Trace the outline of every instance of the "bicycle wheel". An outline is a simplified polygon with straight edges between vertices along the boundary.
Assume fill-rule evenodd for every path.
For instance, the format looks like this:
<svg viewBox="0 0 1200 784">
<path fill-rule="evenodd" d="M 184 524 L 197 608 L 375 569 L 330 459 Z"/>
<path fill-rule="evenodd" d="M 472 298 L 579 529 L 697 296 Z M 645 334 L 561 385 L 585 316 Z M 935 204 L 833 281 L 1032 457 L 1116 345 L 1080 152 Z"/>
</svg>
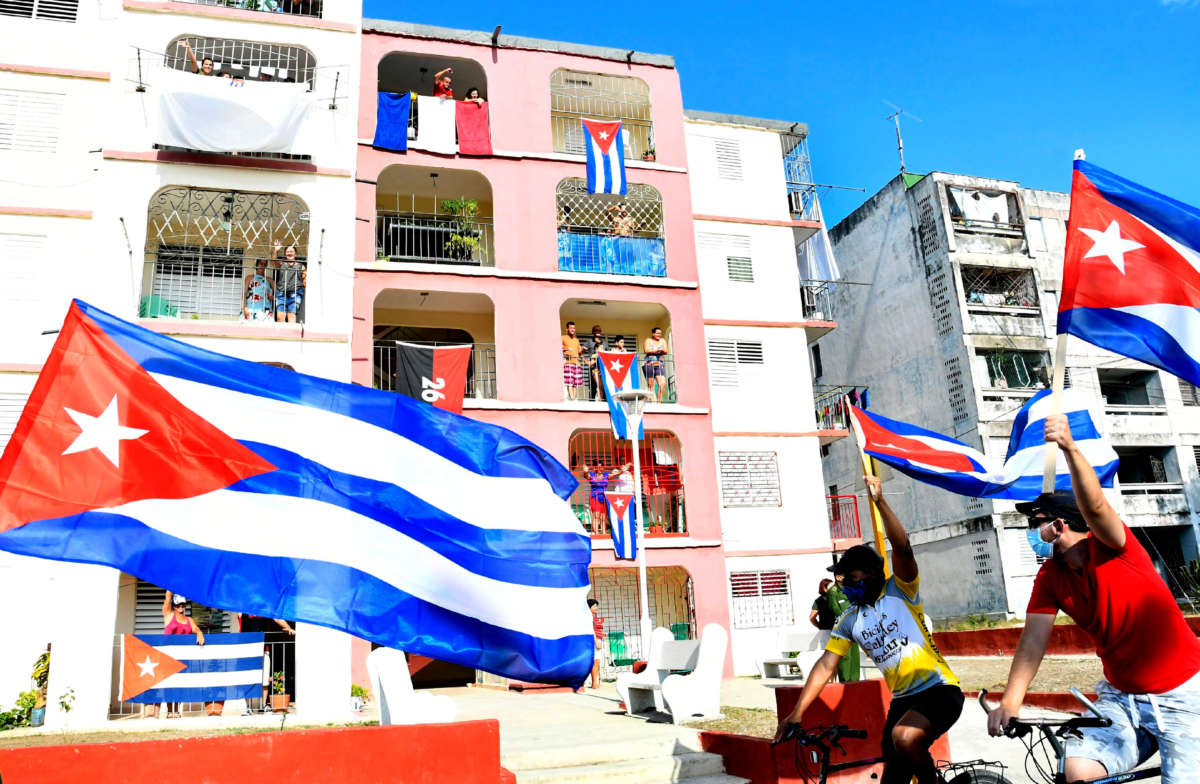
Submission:
<svg viewBox="0 0 1200 784">
<path fill-rule="evenodd" d="M 994 771 L 983 769 L 968 771 L 958 774 L 951 779 L 947 780 L 946 784 L 1012 784 L 1006 777 Z"/>
</svg>

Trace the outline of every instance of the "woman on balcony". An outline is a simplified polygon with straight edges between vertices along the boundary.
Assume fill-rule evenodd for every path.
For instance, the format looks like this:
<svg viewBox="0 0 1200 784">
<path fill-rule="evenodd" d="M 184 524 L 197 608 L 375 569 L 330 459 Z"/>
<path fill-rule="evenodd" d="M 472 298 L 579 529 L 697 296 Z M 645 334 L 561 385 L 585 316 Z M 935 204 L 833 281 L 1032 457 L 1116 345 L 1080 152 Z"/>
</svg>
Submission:
<svg viewBox="0 0 1200 784">
<path fill-rule="evenodd" d="M 279 322 L 296 322 L 299 309 L 303 301 L 306 289 L 306 272 L 303 263 L 297 260 L 297 250 L 293 244 L 283 250 L 284 261 L 278 260 L 281 248 L 280 243 L 275 243 L 271 264 L 275 285 L 275 319 Z"/>
<path fill-rule="evenodd" d="M 245 320 L 254 321 L 270 321 L 274 319 L 275 301 L 274 283 L 266 276 L 267 266 L 267 260 L 259 258 L 255 264 L 255 273 L 246 276 L 243 300 L 243 312 Z"/>
<path fill-rule="evenodd" d="M 198 645 L 203 646 L 206 638 L 194 619 L 187 614 L 189 604 L 186 598 L 168 590 L 165 594 L 162 610 L 165 635 L 196 635 Z M 167 718 L 181 718 L 180 703 L 167 703 Z M 206 708 L 208 715 L 221 715 L 214 712 L 215 706 L 219 703 L 207 703 Z M 151 715 L 156 716 L 158 706 L 156 705 Z"/>
<path fill-rule="evenodd" d="M 665 396 L 667 384 L 665 357 L 667 350 L 667 345 L 663 337 L 663 330 L 657 326 L 652 329 L 651 334 L 644 342 L 644 352 L 645 356 L 643 368 L 648 384 L 652 386 L 657 402 L 662 403 Z"/>
<path fill-rule="evenodd" d="M 627 470 L 624 466 L 612 471 L 605 470 L 600 466 L 589 467 L 585 461 L 583 468 L 590 486 L 589 497 L 589 509 L 593 534 L 607 532 L 607 499 L 605 494 L 611 480 L 622 474 Z"/>
</svg>

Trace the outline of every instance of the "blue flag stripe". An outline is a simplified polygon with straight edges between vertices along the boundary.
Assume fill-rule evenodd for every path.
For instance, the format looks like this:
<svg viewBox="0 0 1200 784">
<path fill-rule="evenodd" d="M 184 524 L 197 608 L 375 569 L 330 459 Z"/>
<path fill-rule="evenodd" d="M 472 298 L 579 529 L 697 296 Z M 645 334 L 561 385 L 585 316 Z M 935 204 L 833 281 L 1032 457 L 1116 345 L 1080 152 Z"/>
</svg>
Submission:
<svg viewBox="0 0 1200 784">
<path fill-rule="evenodd" d="M 262 684 L 248 684 L 247 685 L 174 688 L 152 688 L 125 701 L 137 704 L 156 704 L 166 702 L 206 702 L 258 698 L 262 697 Z"/>
<path fill-rule="evenodd" d="M 557 639 L 540 638 L 488 624 L 419 599 L 361 571 L 342 565 L 310 560 L 266 557 L 207 548 L 161 533 L 132 518 L 105 512 L 88 512 L 79 515 L 30 523 L 0 534 L 0 546 L 9 552 L 111 566 L 156 584 L 172 586 L 186 596 L 205 596 L 209 606 L 271 618 L 293 618 L 358 635 L 391 647 L 523 680 L 578 685 L 591 669 L 595 641 L 591 635 L 572 635 Z M 258 582 L 248 583 L 241 575 L 256 575 Z M 286 598 L 281 606 L 270 600 L 279 595 Z M 228 576 L 214 583 L 212 575 Z"/>
<path fill-rule="evenodd" d="M 1134 215 L 1183 245 L 1200 251 L 1200 209 L 1145 187 L 1086 161 L 1075 161 L 1075 168 L 1086 176 L 1109 202 Z"/>
<path fill-rule="evenodd" d="M 590 540 L 582 534 L 535 531 L 483 529 L 453 517 L 397 486 L 335 471 L 288 451 L 260 443 L 240 442 L 276 466 L 279 470 L 246 479 L 228 488 L 237 491 L 316 499 L 367 516 L 417 541 L 476 574 L 512 583 L 548 587 L 577 587 L 589 584 L 587 569 L 591 559 Z"/>
<path fill-rule="evenodd" d="M 1178 376 L 1200 387 L 1200 365 L 1187 352 L 1172 335 L 1153 322 L 1116 309 L 1096 308 L 1076 308 L 1058 313 L 1058 332 L 1072 334 L 1088 342 L 1114 352 L 1146 363 Z"/>
<path fill-rule="evenodd" d="M 1024 449 L 1045 446 L 1044 428 L 1045 418 L 1027 424 L 1019 421 L 1015 422 L 1007 455 L 1011 457 L 1017 452 Z M 1067 417 L 1072 436 L 1077 442 L 1087 440 L 1102 438 L 1102 435 L 1095 426 L 1087 410 L 1076 410 L 1064 413 Z"/>
<path fill-rule="evenodd" d="M 264 664 L 262 656 L 230 659 L 203 659 L 193 660 L 177 659 L 186 666 L 185 673 L 200 673 L 250 671 L 261 670 Z"/>
<path fill-rule="evenodd" d="M 226 356 L 139 328 L 76 299 L 75 304 L 146 370 L 271 399 L 320 408 L 367 422 L 419 443 L 429 443 L 431 433 L 440 433 L 436 451 L 448 460 L 484 476 L 545 478 L 559 498 L 567 499 L 578 484 L 573 474 L 545 451 L 507 429 L 452 414 L 401 395 L 365 387 L 358 387 Z"/>
</svg>

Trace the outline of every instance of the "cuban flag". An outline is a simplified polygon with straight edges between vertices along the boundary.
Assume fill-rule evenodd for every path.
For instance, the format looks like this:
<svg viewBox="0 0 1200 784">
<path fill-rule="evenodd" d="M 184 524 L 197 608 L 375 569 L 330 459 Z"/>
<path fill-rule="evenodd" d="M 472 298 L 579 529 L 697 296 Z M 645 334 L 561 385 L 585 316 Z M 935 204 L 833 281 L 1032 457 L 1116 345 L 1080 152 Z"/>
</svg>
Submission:
<svg viewBox="0 0 1200 784">
<path fill-rule="evenodd" d="M 547 452 L 503 428 L 461 417 L 407 397 L 232 358 L 159 335 L 75 300 L 0 462 L 0 549 L 31 556 L 111 566 L 213 607 L 328 626 L 387 646 L 522 680 L 578 685 L 591 673 L 594 645 L 587 599 L 591 543 L 566 502 L 578 481 Z"/>
<path fill-rule="evenodd" d="M 1051 390 L 1041 390 L 1016 415 L 1006 456 L 1003 462 L 961 442 L 935 432 L 850 406 L 852 422 L 863 451 L 882 462 L 918 480 L 966 496 L 1031 501 L 1041 493 L 1045 460 L 1044 423 L 1051 410 Z M 1086 398 L 1073 388 L 1063 390 L 1062 412 L 1067 416 L 1075 441 L 1099 476 L 1102 486 L 1112 487 L 1118 467 L 1118 456 L 1095 426 Z M 1072 485 L 1065 457 L 1059 452 L 1056 472 L 1055 489 L 1070 490 Z"/>
<path fill-rule="evenodd" d="M 1177 201 L 1081 160 L 1075 162 L 1058 325 L 1059 334 L 1071 334 L 1105 349 L 1155 366 L 1200 386 L 1200 209 Z"/>
<path fill-rule="evenodd" d="M 205 645 L 201 646 L 194 635 L 124 635 L 122 642 L 121 690 L 120 699 L 125 702 L 152 704 L 167 702 L 210 702 L 237 699 L 261 698 L 264 679 L 264 635 L 260 633 L 205 634 Z"/>
<path fill-rule="evenodd" d="M 597 120 L 582 119 L 586 151 L 587 185 L 588 193 L 600 193 L 626 195 L 627 191 L 622 136 L 621 121 L 610 122 Z"/>
<path fill-rule="evenodd" d="M 631 494 L 606 493 L 611 533 L 616 560 L 635 560 L 637 556 L 637 540 L 635 504 L 635 496 Z"/>
<path fill-rule="evenodd" d="M 635 367 L 637 354 L 629 352 L 620 352 L 600 351 L 598 355 L 601 366 L 601 375 L 609 410 L 614 437 L 621 441 L 631 438 L 624 410 L 615 397 L 615 393 L 639 388 L 639 374 Z M 644 419 L 637 433 L 638 440 L 644 440 Z"/>
</svg>

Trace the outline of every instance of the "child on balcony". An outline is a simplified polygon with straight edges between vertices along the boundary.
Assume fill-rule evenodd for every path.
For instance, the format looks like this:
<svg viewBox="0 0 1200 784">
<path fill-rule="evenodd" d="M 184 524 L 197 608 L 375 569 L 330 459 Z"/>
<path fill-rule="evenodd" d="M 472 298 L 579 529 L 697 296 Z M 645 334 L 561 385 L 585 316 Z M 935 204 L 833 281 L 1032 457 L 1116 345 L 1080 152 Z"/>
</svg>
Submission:
<svg viewBox="0 0 1200 784">
<path fill-rule="evenodd" d="M 274 283 L 266 276 L 267 264 L 267 259 L 257 259 L 255 266 L 255 273 L 246 276 L 243 301 L 243 315 L 245 320 L 252 321 L 273 321 L 275 302 Z"/>
</svg>

